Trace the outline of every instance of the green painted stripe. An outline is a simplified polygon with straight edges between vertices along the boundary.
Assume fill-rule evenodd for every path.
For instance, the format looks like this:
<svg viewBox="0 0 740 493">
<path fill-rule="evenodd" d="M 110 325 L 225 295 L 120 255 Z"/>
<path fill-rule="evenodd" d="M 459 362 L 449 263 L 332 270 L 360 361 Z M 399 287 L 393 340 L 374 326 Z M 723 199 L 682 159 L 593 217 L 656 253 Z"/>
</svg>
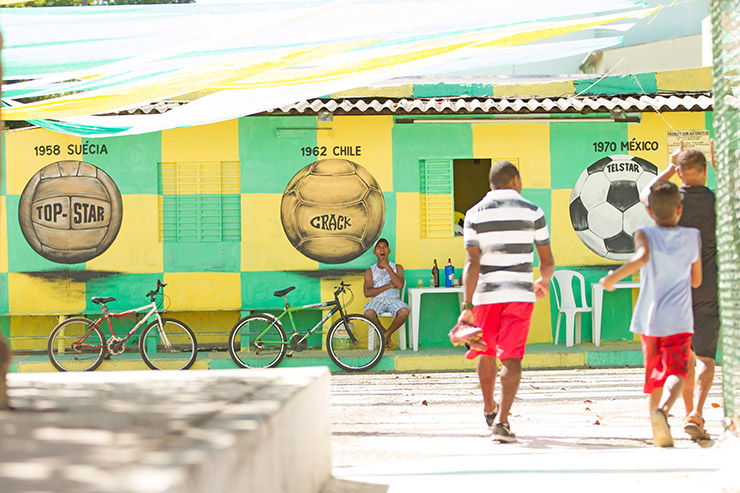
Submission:
<svg viewBox="0 0 740 493">
<path fill-rule="evenodd" d="M 637 93 L 638 94 L 646 93 L 651 94 L 657 92 L 657 81 L 654 73 L 641 73 L 643 74 L 617 76 L 574 80 L 576 94 L 604 94 L 608 95 Z"/>
<path fill-rule="evenodd" d="M 453 97 L 457 96 L 484 97 L 493 96 L 493 85 L 476 83 L 468 84 L 459 84 L 440 83 L 436 84 L 414 84 L 413 89 L 413 97 L 421 98 L 430 97 Z"/>
</svg>

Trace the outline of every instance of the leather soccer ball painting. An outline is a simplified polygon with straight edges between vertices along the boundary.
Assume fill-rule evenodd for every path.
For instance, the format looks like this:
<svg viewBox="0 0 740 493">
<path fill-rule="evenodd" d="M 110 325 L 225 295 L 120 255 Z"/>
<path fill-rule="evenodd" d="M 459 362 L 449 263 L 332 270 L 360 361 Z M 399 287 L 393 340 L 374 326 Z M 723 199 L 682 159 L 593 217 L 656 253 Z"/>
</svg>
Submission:
<svg viewBox="0 0 740 493">
<path fill-rule="evenodd" d="M 338 264 L 348 262 L 358 257 L 374 244 L 381 232 L 385 217 L 385 202 L 383 194 L 375 178 L 364 168 L 358 164 L 344 159 L 324 159 L 310 164 L 298 171 L 287 185 L 281 201 L 281 220 L 284 231 L 291 244 L 306 257 L 328 264 Z"/>
</svg>

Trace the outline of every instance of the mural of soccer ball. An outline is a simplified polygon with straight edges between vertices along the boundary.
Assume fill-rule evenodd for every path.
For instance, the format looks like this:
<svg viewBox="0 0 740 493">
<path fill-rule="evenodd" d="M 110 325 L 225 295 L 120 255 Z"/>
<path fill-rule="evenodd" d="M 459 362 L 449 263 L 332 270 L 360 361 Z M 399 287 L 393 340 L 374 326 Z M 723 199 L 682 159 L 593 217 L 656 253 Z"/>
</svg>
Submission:
<svg viewBox="0 0 740 493">
<path fill-rule="evenodd" d="M 291 244 L 306 257 L 328 264 L 336 264 L 348 262 L 360 256 L 378 239 L 384 223 L 385 213 L 385 203 L 383 194 L 375 178 L 364 168 L 358 164 L 344 159 L 326 159 L 317 161 L 302 168 L 288 183 L 281 201 L 281 220 L 284 231 Z"/>
<path fill-rule="evenodd" d="M 19 203 L 19 221 L 23 235 L 29 244 L 38 254 L 54 262 L 67 264 L 82 263 L 100 255 L 113 243 L 120 229 L 123 211 L 120 191 L 108 174 L 91 164 L 79 161 L 59 161 L 44 167 L 31 178 L 22 192 Z"/>
<path fill-rule="evenodd" d="M 640 192 L 657 174 L 658 170 L 656 166 L 641 158 L 628 155 L 613 155 L 601 159 L 588 166 L 579 177 L 573 189 L 570 199 L 570 214 L 572 225 L 581 241 L 591 250 L 598 255 L 613 260 L 623 261 L 629 259 L 634 252 L 633 234 L 636 229 L 653 223 L 639 197 Z"/>
</svg>

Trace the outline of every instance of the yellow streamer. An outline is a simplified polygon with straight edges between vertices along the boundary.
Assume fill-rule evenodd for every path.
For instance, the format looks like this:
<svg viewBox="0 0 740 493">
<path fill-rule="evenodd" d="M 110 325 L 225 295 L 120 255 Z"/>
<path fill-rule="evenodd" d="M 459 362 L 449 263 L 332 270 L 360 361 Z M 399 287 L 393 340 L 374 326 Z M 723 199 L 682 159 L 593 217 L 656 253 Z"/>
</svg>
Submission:
<svg viewBox="0 0 740 493">
<path fill-rule="evenodd" d="M 335 80 L 346 76 L 392 68 L 435 58 L 442 58 L 464 48 L 500 48 L 519 45 L 633 17 L 649 15 L 658 9 L 648 9 L 604 16 L 583 21 L 576 20 L 553 24 L 526 25 L 444 37 L 389 48 L 401 53 L 345 63 L 335 67 L 299 70 L 291 77 L 285 77 L 285 69 L 372 45 L 380 40 L 335 43 L 324 46 L 272 53 L 268 59 L 255 62 L 255 55 L 247 55 L 227 63 L 222 61 L 206 63 L 198 67 L 126 85 L 93 90 L 77 94 L 2 109 L 4 120 L 58 119 L 113 112 L 125 108 L 201 91 L 245 89 Z"/>
</svg>

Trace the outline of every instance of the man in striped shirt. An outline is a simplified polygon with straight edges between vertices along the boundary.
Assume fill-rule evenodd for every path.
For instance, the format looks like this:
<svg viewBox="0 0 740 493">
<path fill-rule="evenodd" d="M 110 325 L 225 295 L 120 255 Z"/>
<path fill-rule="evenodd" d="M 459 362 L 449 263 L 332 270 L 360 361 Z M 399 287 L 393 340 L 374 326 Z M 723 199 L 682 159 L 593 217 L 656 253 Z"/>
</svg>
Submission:
<svg viewBox="0 0 740 493">
<path fill-rule="evenodd" d="M 516 441 L 507 419 L 521 380 L 521 360 L 524 354 L 534 302 L 548 295 L 549 283 L 554 271 L 554 262 L 545 218 L 542 210 L 521 196 L 522 184 L 518 169 L 509 161 L 499 161 L 492 165 L 489 176 L 491 191 L 477 204 L 466 213 L 464 225 L 465 264 L 462 276 L 465 300 L 459 320 L 482 328 L 482 338 L 488 348 L 484 353 L 471 348 L 466 355 L 470 360 L 479 355 L 478 374 L 484 402 L 484 413 L 487 424 L 493 430 L 492 439 L 507 443 Z M 496 357 L 502 361 L 500 405 L 495 402 L 494 393 L 497 371 Z M 533 262 L 535 248 L 540 261 L 540 278 L 533 282 Z"/>
</svg>

